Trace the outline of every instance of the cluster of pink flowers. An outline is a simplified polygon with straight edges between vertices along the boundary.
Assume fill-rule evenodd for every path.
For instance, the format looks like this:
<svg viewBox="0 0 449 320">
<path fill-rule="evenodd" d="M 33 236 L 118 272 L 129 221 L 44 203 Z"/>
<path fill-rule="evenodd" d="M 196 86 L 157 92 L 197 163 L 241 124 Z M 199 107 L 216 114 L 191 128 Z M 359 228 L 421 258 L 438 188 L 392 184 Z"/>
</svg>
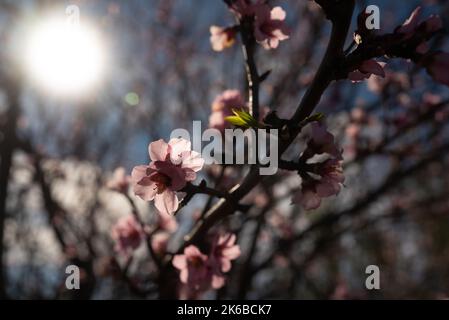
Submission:
<svg viewBox="0 0 449 320">
<path fill-rule="evenodd" d="M 180 271 L 180 280 L 182 284 L 186 285 L 189 290 L 195 293 L 202 292 L 211 289 L 218 289 L 224 286 L 225 282 L 225 277 L 224 273 L 229 272 L 231 268 L 231 261 L 237 259 L 241 253 L 239 245 L 236 244 L 236 236 L 232 233 L 215 237 L 209 256 L 204 254 L 195 246 L 191 245 L 185 248 L 183 254 L 175 255 L 172 262 L 174 267 Z"/>
<path fill-rule="evenodd" d="M 439 30 L 443 27 L 441 17 L 433 15 L 428 18 L 424 21 L 420 23 L 419 20 L 421 12 L 421 7 L 417 7 L 412 13 L 408 19 L 400 26 L 396 28 L 395 33 L 403 34 L 404 39 L 408 39 L 414 36 L 415 33 L 421 29 L 427 33 L 435 32 Z M 417 50 L 420 53 L 425 53 L 428 49 L 424 50 L 422 49 L 427 48 L 426 41 L 424 41 L 418 45 Z"/>
<path fill-rule="evenodd" d="M 212 112 L 209 118 L 209 127 L 217 129 L 221 131 L 231 126 L 225 119 L 227 117 L 233 115 L 232 109 L 247 109 L 246 104 L 242 95 L 238 90 L 226 90 L 215 98 L 212 104 Z"/>
<path fill-rule="evenodd" d="M 290 31 L 285 22 L 286 14 L 284 10 L 278 6 L 273 8 L 264 0 L 235 0 L 230 4 L 230 9 L 235 13 L 242 23 L 247 20 L 252 24 L 254 39 L 266 49 L 273 49 L 278 47 L 280 41 L 288 39 Z M 210 30 L 211 32 L 211 39 L 212 48 L 216 51 L 220 51 L 231 46 L 234 43 L 236 34 L 236 27 L 232 27 L 224 28 L 216 26 L 212 26 Z"/>
<path fill-rule="evenodd" d="M 306 172 L 300 172 L 302 179 L 301 189 L 293 197 L 292 202 L 300 204 L 306 210 L 316 209 L 320 206 L 322 197 L 323 198 L 338 194 L 345 179 L 343 173 L 341 165 L 342 157 L 342 150 L 337 147 L 332 134 L 328 132 L 324 125 L 318 122 L 312 122 L 309 126 L 308 134 L 309 138 L 306 149 L 302 154 L 300 158 L 300 162 L 306 165 Z M 309 163 L 309 160 L 316 155 L 323 155 L 327 155 L 327 159 L 321 162 Z"/>
<path fill-rule="evenodd" d="M 416 46 L 416 52 L 424 56 L 422 64 L 426 67 L 427 71 L 434 79 L 436 81 L 449 86 L 449 75 L 447 71 L 449 67 L 449 53 L 443 52 L 438 52 L 428 53 L 429 49 L 426 38 Z M 421 7 L 417 7 L 406 21 L 400 26 L 396 28 L 395 33 L 402 34 L 404 39 L 408 39 L 421 32 L 427 34 L 437 32 L 443 28 L 443 24 L 441 18 L 435 15 L 432 15 L 425 20 L 420 22 Z"/>
<path fill-rule="evenodd" d="M 111 235 L 116 243 L 115 250 L 125 255 L 131 254 L 130 253 L 139 247 L 145 235 L 139 223 L 132 214 L 119 219 L 112 229 Z"/>
<path fill-rule="evenodd" d="M 167 143 L 161 139 L 149 144 L 149 154 L 152 161 L 149 165 L 141 165 L 134 168 L 131 175 L 134 193 L 145 201 L 150 201 L 154 200 L 156 207 L 161 214 L 172 214 L 178 209 L 179 201 L 177 192 L 183 189 L 187 183 L 196 179 L 196 174 L 203 166 L 204 162 L 199 153 L 191 150 L 191 142 L 184 139 L 172 139 Z"/>
</svg>

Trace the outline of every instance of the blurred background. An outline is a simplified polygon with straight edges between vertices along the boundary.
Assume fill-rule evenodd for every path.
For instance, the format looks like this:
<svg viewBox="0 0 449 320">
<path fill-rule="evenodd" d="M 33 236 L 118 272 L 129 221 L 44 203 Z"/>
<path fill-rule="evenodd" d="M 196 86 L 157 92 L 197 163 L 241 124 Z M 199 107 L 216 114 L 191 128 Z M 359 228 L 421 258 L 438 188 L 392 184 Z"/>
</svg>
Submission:
<svg viewBox="0 0 449 320">
<path fill-rule="evenodd" d="M 231 25 L 234 20 L 223 1 L 189 0 L 78 1 L 0 0 L 0 211 L 1 259 L 0 296 L 17 299 L 111 299 L 158 298 L 157 285 L 151 275 L 155 268 L 143 247 L 138 250 L 131 264 L 124 270 L 110 234 L 112 225 L 131 210 L 125 197 L 105 187 L 114 169 L 122 165 L 129 172 L 136 165 L 148 162 L 147 143 L 161 138 L 168 140 L 171 130 L 179 128 L 191 129 L 193 120 L 201 120 L 206 129 L 212 100 L 225 89 L 238 89 L 245 93 L 245 72 L 241 49 L 238 44 L 221 53 L 213 52 L 209 40 L 210 25 Z M 449 92 L 446 87 L 434 83 L 425 72 L 402 60 L 389 60 L 386 79 L 373 77 L 359 85 L 343 80 L 332 84 L 319 104 L 318 111 L 325 113 L 328 127 L 344 148 L 345 187 L 339 196 L 326 199 L 319 209 L 308 212 L 291 203 L 290 196 L 299 186 L 297 175 L 285 171 L 265 181 L 245 199 L 252 207 L 246 214 L 238 213 L 222 222 L 238 235 L 242 256 L 234 263 L 225 288 L 205 294 L 204 298 L 364 299 L 375 298 L 449 298 L 449 207 L 448 142 Z M 292 35 L 275 50 L 258 50 L 256 57 L 260 71 L 273 70 L 261 89 L 261 103 L 284 117 L 290 117 L 320 63 L 329 34 L 329 24 L 314 1 L 286 1 L 270 1 L 285 8 Z M 423 7 L 423 15 L 440 14 L 446 29 L 430 43 L 436 48 L 449 50 L 447 38 L 449 5 L 447 1 L 372 1 L 357 1 L 356 14 L 371 3 L 380 6 L 382 32 L 389 32 L 402 23 L 418 4 Z M 197 196 L 177 217 L 179 228 L 171 237 L 168 246 L 175 248 L 208 200 L 206 196 Z M 78 6 L 82 34 L 70 39 L 59 32 L 57 21 L 66 19 L 66 8 L 71 5 Z M 81 290 L 68 291 L 65 287 L 65 266 L 75 264 L 81 268 Z M 365 290 L 365 267 L 371 264 L 378 265 L 381 271 L 381 290 Z M 245 168 L 227 167 L 220 188 L 227 189 L 239 181 Z M 151 225 L 158 217 L 154 205 L 135 199 L 144 221 Z M 203 170 L 201 177 L 212 183 L 220 176 L 219 169 L 211 166 Z M 60 51 L 57 46 L 67 43 L 68 51 Z"/>
</svg>

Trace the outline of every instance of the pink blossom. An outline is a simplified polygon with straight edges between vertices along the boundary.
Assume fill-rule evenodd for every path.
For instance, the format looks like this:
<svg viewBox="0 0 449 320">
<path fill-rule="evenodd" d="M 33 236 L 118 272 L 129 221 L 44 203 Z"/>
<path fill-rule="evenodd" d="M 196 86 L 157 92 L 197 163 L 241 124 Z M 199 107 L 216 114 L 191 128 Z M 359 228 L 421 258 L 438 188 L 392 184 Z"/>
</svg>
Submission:
<svg viewBox="0 0 449 320">
<path fill-rule="evenodd" d="M 126 170 L 122 167 L 117 167 L 114 171 L 112 179 L 108 181 L 107 186 L 110 189 L 119 192 L 123 193 L 127 193 L 129 185 L 131 178 L 126 174 Z"/>
<path fill-rule="evenodd" d="M 144 233 L 140 225 L 137 221 L 134 216 L 128 214 L 128 216 L 121 218 L 114 226 L 111 233 L 112 238 L 117 242 L 115 247 L 116 251 L 126 254 L 134 250 L 139 247 L 144 236 Z"/>
<path fill-rule="evenodd" d="M 285 11 L 280 7 L 274 7 L 271 11 L 268 5 L 261 5 L 256 7 L 255 13 L 254 34 L 257 42 L 258 42 L 266 49 L 273 49 L 278 47 L 280 41 L 288 39 L 290 32 L 284 21 L 286 16 Z"/>
<path fill-rule="evenodd" d="M 395 31 L 397 33 L 403 34 L 404 39 L 408 39 L 414 36 L 417 31 L 423 31 L 427 33 L 433 33 L 439 30 L 443 27 L 442 21 L 440 17 L 435 15 L 431 15 L 431 16 L 421 23 L 419 23 L 419 19 L 421 11 L 421 7 L 417 7 L 412 13 L 408 19 L 404 22 L 402 26 L 398 27 Z M 426 54 L 429 49 L 425 40 L 416 47 L 416 52 L 420 54 Z"/>
<path fill-rule="evenodd" d="M 351 81 L 356 82 L 362 81 L 369 78 L 373 74 L 377 75 L 384 78 L 385 76 L 384 65 L 372 59 L 371 60 L 367 60 L 362 63 L 358 69 L 358 70 L 350 72 L 348 75 L 348 77 Z"/>
<path fill-rule="evenodd" d="M 244 108 L 246 105 L 245 101 L 239 90 L 233 89 L 231 90 L 226 90 L 215 98 L 212 104 L 212 111 L 218 111 L 235 109 Z"/>
<path fill-rule="evenodd" d="M 306 210 L 310 210 L 318 208 L 321 204 L 321 199 L 335 195 L 336 195 L 341 191 L 341 186 L 345 179 L 343 174 L 340 160 L 336 159 L 329 159 L 321 163 L 315 165 L 318 169 L 314 173 L 322 177 L 318 180 L 311 178 L 308 180 L 303 182 L 301 190 L 297 191 L 293 197 L 292 202 L 299 204 Z"/>
<path fill-rule="evenodd" d="M 320 198 L 329 197 L 333 195 L 336 195 L 340 192 L 341 186 L 345 179 L 342 169 L 340 161 L 337 159 L 329 159 L 324 162 L 320 164 L 318 172 L 317 173 L 322 177 L 316 185 L 316 192 Z"/>
<path fill-rule="evenodd" d="M 227 117 L 233 115 L 232 109 L 245 109 L 246 105 L 244 100 L 241 94 L 238 90 L 226 90 L 215 98 L 212 104 L 212 112 L 209 118 L 209 127 L 217 129 L 222 131 L 226 128 L 230 127 L 230 124 L 224 119 Z"/>
<path fill-rule="evenodd" d="M 247 17 L 253 17 L 254 23 L 254 30 L 253 30 L 256 41 L 262 45 L 266 49 L 273 49 L 278 47 L 280 41 L 288 39 L 290 31 L 285 22 L 286 14 L 284 10 L 279 6 L 272 8 L 263 0 L 258 0 L 254 2 L 250 0 L 236 0 L 231 6 L 231 10 L 233 10 L 240 19 Z"/>
<path fill-rule="evenodd" d="M 210 29 L 211 36 L 210 39 L 211 44 L 214 51 L 222 51 L 227 48 L 231 47 L 234 44 L 235 40 L 236 33 L 235 28 L 232 27 L 228 28 L 224 28 L 216 26 L 211 26 Z"/>
<path fill-rule="evenodd" d="M 434 80 L 447 86 L 449 86 L 449 53 L 443 52 L 439 52 L 434 54 L 430 57 L 426 63 L 427 72 L 432 76 Z"/>
<path fill-rule="evenodd" d="M 326 153 L 334 157 L 341 157 L 341 151 L 335 143 L 333 135 L 327 131 L 326 127 L 322 123 L 314 121 L 306 128 L 308 129 L 307 134 L 309 137 L 307 148 L 304 153 L 304 158 L 311 158 L 313 155 Z"/>
<path fill-rule="evenodd" d="M 151 237 L 151 245 L 153 250 L 156 254 L 161 255 L 165 254 L 167 248 L 167 244 L 170 237 L 170 235 L 166 232 L 158 232 Z"/>
<path fill-rule="evenodd" d="M 307 127 L 309 138 L 306 149 L 300 157 L 300 161 L 306 164 L 304 170 L 299 172 L 302 178 L 301 190 L 295 193 L 291 202 L 301 204 L 305 210 L 317 209 L 320 206 L 322 197 L 323 198 L 338 194 L 345 179 L 343 175 L 341 164 L 343 150 L 338 147 L 332 134 L 328 132 L 324 125 L 318 122 L 313 122 Z M 328 158 L 321 162 L 309 163 L 313 156 L 325 154 Z"/>
<path fill-rule="evenodd" d="M 198 291 L 202 291 L 206 290 L 210 287 L 212 280 L 212 275 L 208 263 L 208 257 L 200 252 L 200 250 L 195 245 L 190 245 L 184 249 L 184 253 L 179 255 L 175 255 L 172 262 L 173 266 L 179 270 L 180 270 L 180 279 L 181 283 L 185 284 L 191 289 Z"/>
<path fill-rule="evenodd" d="M 430 33 L 435 32 L 439 30 L 443 27 L 442 21 L 440 17 L 435 15 L 431 15 L 431 16 L 421 23 L 419 23 L 419 20 L 421 12 L 421 7 L 417 7 L 412 13 L 408 19 L 399 27 L 394 31 L 397 33 L 405 34 L 404 35 L 406 39 L 412 37 L 417 30 L 422 28 L 425 32 Z"/>
<path fill-rule="evenodd" d="M 212 128 L 222 131 L 225 129 L 230 127 L 230 124 L 224 119 L 227 117 L 232 115 L 233 114 L 227 111 L 215 111 L 213 112 L 212 112 L 209 118 L 209 127 Z"/>
<path fill-rule="evenodd" d="M 161 139 L 149 144 L 149 154 L 152 161 L 149 165 L 144 165 L 136 166 L 132 172 L 132 181 L 134 193 L 145 201 L 155 201 L 155 205 L 161 214 L 173 214 L 178 208 L 179 201 L 176 192 L 184 188 L 187 182 L 192 181 L 196 179 L 196 173 L 202 168 L 204 161 L 197 152 L 191 150 L 191 143 L 184 139 L 174 138 L 167 143 Z"/>
<path fill-rule="evenodd" d="M 316 209 L 320 206 L 321 202 L 321 199 L 313 189 L 303 187 L 301 190 L 297 191 L 293 197 L 292 202 L 293 203 L 299 204 L 306 210 L 311 210 Z"/>
<path fill-rule="evenodd" d="M 212 246 L 211 253 L 207 256 L 201 252 L 196 246 L 192 245 L 185 248 L 183 254 L 175 255 L 172 262 L 173 266 L 180 271 L 180 281 L 187 286 L 190 290 L 199 291 L 204 291 L 211 288 L 218 289 L 224 286 L 225 282 L 225 277 L 223 273 L 228 272 L 231 268 L 231 260 L 237 259 L 240 255 L 240 250 L 239 246 L 235 244 L 236 239 L 235 235 L 227 234 L 216 238 Z"/>
<path fill-rule="evenodd" d="M 158 217 L 158 223 L 159 229 L 172 233 L 176 231 L 178 227 L 178 224 L 175 218 L 171 215 L 163 214 L 159 214 Z"/>
<path fill-rule="evenodd" d="M 216 241 L 214 242 L 210 257 L 210 264 L 215 273 L 219 275 L 219 274 L 229 272 L 231 268 L 231 261 L 237 259 L 241 253 L 239 245 L 235 244 L 236 240 L 236 236 L 233 234 L 226 234 L 217 237 Z"/>
</svg>

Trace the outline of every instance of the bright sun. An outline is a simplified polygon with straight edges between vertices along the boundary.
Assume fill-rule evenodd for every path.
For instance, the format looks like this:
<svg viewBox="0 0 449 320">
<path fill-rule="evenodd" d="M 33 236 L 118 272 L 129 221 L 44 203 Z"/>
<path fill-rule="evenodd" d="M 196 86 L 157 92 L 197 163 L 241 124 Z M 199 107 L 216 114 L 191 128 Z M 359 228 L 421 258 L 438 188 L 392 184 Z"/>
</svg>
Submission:
<svg viewBox="0 0 449 320">
<path fill-rule="evenodd" d="M 104 70 L 104 56 L 102 46 L 98 38 L 92 30 L 86 28 L 81 25 L 76 26 L 67 24 L 65 21 L 51 20 L 34 28 L 27 42 L 26 55 L 26 68 L 32 79 L 36 84 L 58 95 L 79 94 L 84 93 L 94 87 L 100 79 Z"/>
</svg>

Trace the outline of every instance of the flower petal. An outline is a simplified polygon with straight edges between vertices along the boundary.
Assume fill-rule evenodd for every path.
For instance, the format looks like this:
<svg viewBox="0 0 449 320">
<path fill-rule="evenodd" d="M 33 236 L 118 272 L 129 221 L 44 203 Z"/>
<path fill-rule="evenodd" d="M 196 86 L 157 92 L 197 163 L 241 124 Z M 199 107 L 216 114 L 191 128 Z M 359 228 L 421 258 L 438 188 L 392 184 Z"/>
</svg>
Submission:
<svg viewBox="0 0 449 320">
<path fill-rule="evenodd" d="M 156 195 L 154 199 L 155 201 L 155 205 L 159 212 L 163 214 L 173 214 L 178 208 L 179 201 L 175 192 L 172 191 L 167 189 L 163 193 L 159 194 Z"/>
<path fill-rule="evenodd" d="M 149 144 L 149 153 L 151 160 L 156 161 L 165 161 L 166 158 L 169 151 L 169 147 L 167 143 L 162 139 L 160 139 Z"/>
</svg>

